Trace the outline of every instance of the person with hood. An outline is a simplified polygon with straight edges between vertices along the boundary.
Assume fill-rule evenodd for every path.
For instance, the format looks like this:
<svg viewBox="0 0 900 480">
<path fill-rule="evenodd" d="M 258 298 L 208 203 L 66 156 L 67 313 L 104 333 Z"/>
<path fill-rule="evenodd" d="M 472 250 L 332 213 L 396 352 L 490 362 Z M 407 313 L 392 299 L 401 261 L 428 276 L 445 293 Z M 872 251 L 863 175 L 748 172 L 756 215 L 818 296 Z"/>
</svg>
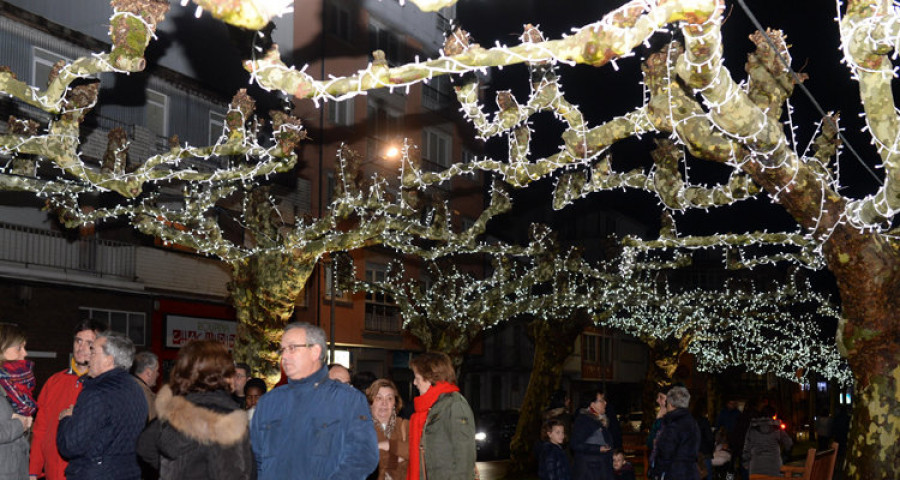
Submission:
<svg viewBox="0 0 900 480">
<path fill-rule="evenodd" d="M 580 410 L 574 421 L 571 446 L 575 458 L 574 467 L 574 479 L 579 480 L 605 480 L 613 478 L 612 453 L 613 440 L 609 428 L 609 423 L 606 413 L 606 401 L 605 394 L 601 392 L 596 392 L 588 406 Z"/>
<path fill-rule="evenodd" d="M 781 476 L 780 469 L 782 465 L 782 452 L 787 451 L 792 447 L 792 440 L 780 427 L 780 422 L 776 417 L 776 409 L 770 405 L 766 405 L 760 411 L 760 415 L 751 420 L 749 429 L 744 443 L 742 457 L 743 465 L 747 466 L 750 474 L 760 474 L 776 476 Z"/>
<path fill-rule="evenodd" d="M 700 434 L 699 427 L 688 409 L 690 401 L 690 395 L 687 389 L 681 386 L 675 386 L 668 392 L 666 402 L 667 413 L 663 416 L 660 430 L 656 437 L 655 446 L 650 459 L 650 468 L 651 478 L 666 480 L 699 480 L 700 474 L 697 464 L 700 441 Z"/>
<path fill-rule="evenodd" d="M 236 480 L 255 479 L 255 464 L 251 450 L 247 414 L 230 395 L 235 368 L 231 354 L 222 343 L 200 339 L 185 345 L 179 352 L 168 383 L 158 391 L 155 403 L 158 416 L 141 435 L 138 441 L 138 454 L 144 461 L 158 469 L 162 480 L 187 478 L 194 479 Z"/>
</svg>

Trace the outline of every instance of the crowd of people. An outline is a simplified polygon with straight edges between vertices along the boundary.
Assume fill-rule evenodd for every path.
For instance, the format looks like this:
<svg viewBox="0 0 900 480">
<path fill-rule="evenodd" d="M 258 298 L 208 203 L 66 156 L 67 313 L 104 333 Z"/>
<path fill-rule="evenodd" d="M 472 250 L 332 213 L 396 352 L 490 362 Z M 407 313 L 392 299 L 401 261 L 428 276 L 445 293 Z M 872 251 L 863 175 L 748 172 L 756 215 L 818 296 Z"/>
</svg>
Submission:
<svg viewBox="0 0 900 480">
<path fill-rule="evenodd" d="M 48 479 L 52 480 L 207 479 L 290 479 L 465 480 L 477 477 L 474 416 L 465 398 L 459 392 L 454 368 L 448 356 L 437 352 L 422 353 L 409 362 L 419 394 L 413 401 L 414 410 L 408 419 L 402 416 L 403 400 L 394 381 L 369 377 L 353 387 L 346 367 L 325 365 L 326 344 L 324 330 L 306 323 L 290 323 L 283 330 L 279 352 L 286 381 L 268 392 L 264 381 L 252 377 L 249 365 L 235 362 L 224 344 L 200 339 L 181 347 L 166 383 L 154 393 L 160 370 L 159 360 L 152 352 L 136 352 L 130 339 L 88 319 L 76 325 L 69 367 L 46 380 L 36 400 L 33 395 L 36 386 L 32 363 L 26 360 L 26 335 L 18 325 L 0 324 L 0 471 L 0 480 Z"/>
<path fill-rule="evenodd" d="M 706 398 L 700 398 L 692 402 L 688 389 L 680 385 L 660 388 L 656 396 L 658 412 L 646 440 L 648 456 L 648 478 L 658 480 L 672 479 L 685 480 L 712 480 L 722 478 L 748 479 L 750 474 L 779 475 L 784 453 L 789 452 L 792 445 L 791 439 L 783 430 L 774 407 L 763 401 L 750 402 L 742 413 L 734 400 L 728 401 L 716 420 L 715 429 L 705 417 Z M 635 467 L 629 463 L 623 450 L 621 430 L 603 392 L 592 393 L 588 398 L 589 403 L 572 417 L 569 411 L 569 398 L 562 390 L 551 396 L 551 406 L 545 411 L 540 443 L 535 451 L 539 460 L 538 475 L 541 480 L 634 480 Z"/>
</svg>

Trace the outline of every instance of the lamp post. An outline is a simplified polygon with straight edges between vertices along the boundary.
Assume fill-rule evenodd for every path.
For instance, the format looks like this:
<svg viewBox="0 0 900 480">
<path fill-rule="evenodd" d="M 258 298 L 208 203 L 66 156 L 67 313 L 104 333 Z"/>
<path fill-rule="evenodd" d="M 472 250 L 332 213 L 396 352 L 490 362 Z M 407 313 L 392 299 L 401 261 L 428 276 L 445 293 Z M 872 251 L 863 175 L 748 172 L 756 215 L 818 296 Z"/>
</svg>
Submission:
<svg viewBox="0 0 900 480">
<path fill-rule="evenodd" d="M 337 274 L 337 257 L 340 252 L 332 252 L 329 259 L 331 276 L 330 289 L 330 308 L 329 317 L 330 321 L 329 328 L 329 364 L 335 363 L 336 355 L 336 319 L 335 319 L 337 287 L 338 283 Z M 399 157 L 401 153 L 399 147 L 393 142 L 386 145 L 382 154 L 376 158 L 393 160 Z M 320 203 L 320 219 L 321 217 L 321 201 Z M 320 184 L 321 182 L 321 170 L 320 172 Z"/>
<path fill-rule="evenodd" d="M 330 290 L 331 295 L 330 302 L 330 338 L 329 359 L 329 363 L 332 364 L 335 362 L 335 303 L 337 280 L 337 264 L 335 255 L 333 253 L 330 258 L 331 276 L 331 286 Z"/>
</svg>

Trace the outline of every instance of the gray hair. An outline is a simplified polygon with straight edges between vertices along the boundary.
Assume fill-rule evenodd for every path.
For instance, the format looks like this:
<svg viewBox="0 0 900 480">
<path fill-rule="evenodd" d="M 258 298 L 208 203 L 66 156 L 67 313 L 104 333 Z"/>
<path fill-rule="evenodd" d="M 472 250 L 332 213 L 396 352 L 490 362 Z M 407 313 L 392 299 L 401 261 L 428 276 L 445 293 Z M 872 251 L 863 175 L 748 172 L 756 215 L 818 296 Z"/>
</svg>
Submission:
<svg viewBox="0 0 900 480">
<path fill-rule="evenodd" d="M 306 342 L 310 344 L 320 345 L 320 356 L 319 361 L 324 363 L 327 351 L 326 336 L 324 330 L 314 325 L 304 322 L 292 322 L 284 326 L 284 333 L 294 329 L 300 329 L 304 331 L 306 335 Z"/>
<path fill-rule="evenodd" d="M 106 342 L 103 346 L 103 353 L 113 357 L 115 367 L 127 370 L 131 368 L 135 354 L 135 348 L 132 340 L 123 334 L 117 332 L 105 331 L 97 334 L 96 339 L 106 338 Z"/>
<path fill-rule="evenodd" d="M 667 394 L 667 403 L 676 408 L 688 408 L 690 400 L 690 394 L 687 388 L 680 386 L 676 386 L 669 390 Z"/>
<path fill-rule="evenodd" d="M 149 369 L 156 369 L 159 364 L 158 358 L 154 353 L 147 351 L 142 351 L 134 355 L 133 367 L 134 373 L 137 375 Z"/>
</svg>

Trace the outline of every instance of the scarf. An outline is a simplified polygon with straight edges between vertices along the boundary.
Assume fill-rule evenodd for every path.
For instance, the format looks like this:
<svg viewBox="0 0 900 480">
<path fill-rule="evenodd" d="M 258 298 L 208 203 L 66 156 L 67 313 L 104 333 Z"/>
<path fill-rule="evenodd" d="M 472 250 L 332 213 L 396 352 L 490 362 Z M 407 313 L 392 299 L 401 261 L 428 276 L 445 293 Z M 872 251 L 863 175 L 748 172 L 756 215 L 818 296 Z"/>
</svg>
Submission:
<svg viewBox="0 0 900 480">
<path fill-rule="evenodd" d="M 424 428 L 428 415 L 430 409 L 442 394 L 456 392 L 460 391 L 456 385 L 446 382 L 439 382 L 429 388 L 425 394 L 419 396 L 414 399 L 415 413 L 410 417 L 409 456 L 409 461 L 407 473 L 407 480 L 419 480 L 420 476 L 420 444 Z"/>
<path fill-rule="evenodd" d="M 89 366 L 81 367 L 74 361 L 74 356 L 70 360 L 70 369 L 73 374 L 80 377 L 88 373 Z"/>
<path fill-rule="evenodd" d="M 33 373 L 34 362 L 27 360 L 0 361 L 0 387 L 4 390 L 8 400 L 14 412 L 14 413 L 24 416 L 32 416 L 36 413 L 37 407 L 33 396 L 33 392 L 36 385 L 35 377 Z"/>
</svg>

